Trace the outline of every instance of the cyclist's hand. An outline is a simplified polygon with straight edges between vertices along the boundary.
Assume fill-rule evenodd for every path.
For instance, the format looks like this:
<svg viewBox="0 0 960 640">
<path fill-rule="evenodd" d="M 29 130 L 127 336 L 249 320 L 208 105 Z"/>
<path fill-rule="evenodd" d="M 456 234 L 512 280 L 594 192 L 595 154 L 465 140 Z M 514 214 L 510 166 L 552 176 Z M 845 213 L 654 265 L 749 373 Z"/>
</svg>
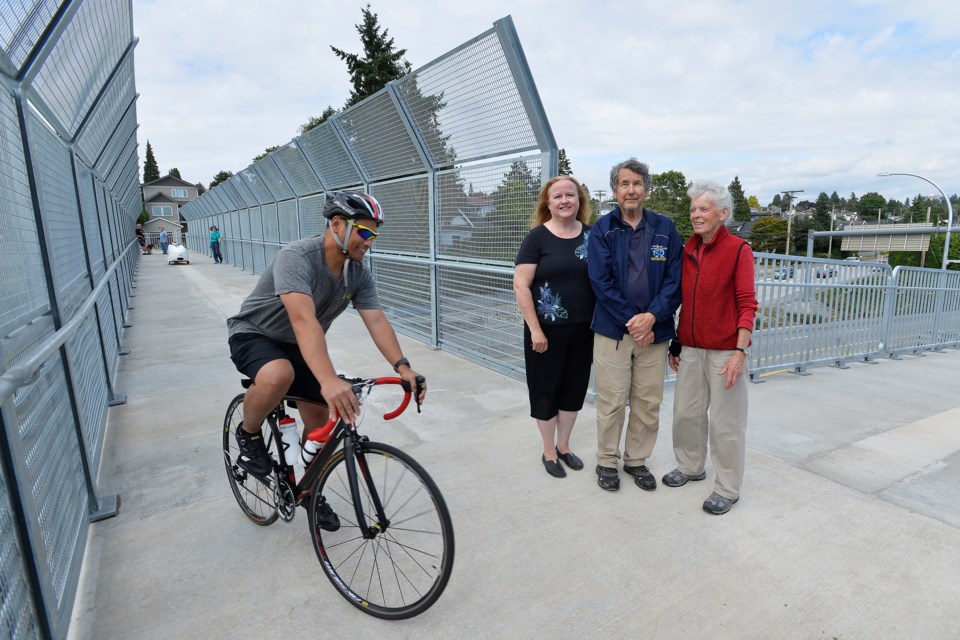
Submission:
<svg viewBox="0 0 960 640">
<path fill-rule="evenodd" d="M 426 382 L 425 378 L 408 367 L 399 376 L 408 384 L 414 395 L 415 402 L 419 405 L 424 402 L 426 394 Z M 418 376 L 422 380 L 418 385 Z"/>
<path fill-rule="evenodd" d="M 337 376 L 321 381 L 321 392 L 323 397 L 327 402 L 329 408 L 334 411 L 348 423 L 354 423 L 360 409 L 359 401 L 354 393 L 350 383 Z"/>
</svg>

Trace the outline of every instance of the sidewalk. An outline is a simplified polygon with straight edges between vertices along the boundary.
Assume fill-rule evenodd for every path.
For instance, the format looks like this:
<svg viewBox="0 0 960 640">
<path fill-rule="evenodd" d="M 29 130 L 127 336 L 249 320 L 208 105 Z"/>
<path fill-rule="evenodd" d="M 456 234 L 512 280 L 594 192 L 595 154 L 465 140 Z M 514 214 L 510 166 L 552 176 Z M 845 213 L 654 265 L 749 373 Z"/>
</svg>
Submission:
<svg viewBox="0 0 960 640">
<path fill-rule="evenodd" d="M 72 638 L 462 638 L 849 639 L 960 638 L 960 396 L 960 352 L 813 370 L 811 375 L 776 374 L 751 387 L 746 480 L 741 500 L 728 515 L 714 518 L 700 509 L 714 482 L 709 464 L 707 481 L 645 493 L 622 474 L 620 492 L 599 490 L 594 473 L 595 417 L 592 404 L 582 411 L 571 442 L 587 466 L 559 481 L 547 475 L 540 462 L 540 438 L 528 411 L 525 385 L 401 336 L 404 353 L 431 384 L 423 414 L 410 411 L 387 425 L 367 417 L 367 434 L 410 451 L 437 481 L 454 515 L 456 556 L 452 580 L 436 605 L 418 618 L 390 623 L 364 615 L 341 598 L 319 568 L 301 509 L 293 523 L 258 527 L 244 517 L 230 492 L 222 463 L 220 427 L 227 402 L 242 389 L 228 354 L 224 319 L 236 311 L 257 277 L 194 253 L 192 264 L 168 266 L 161 255 L 141 258 L 128 328 L 116 385 L 128 403 L 110 410 L 99 490 L 121 495 L 120 516 L 92 525 L 71 630 Z M 381 375 L 387 368 L 355 315 L 335 321 L 329 337 L 334 363 L 349 374 Z M 662 403 L 660 440 L 648 464 L 658 478 L 674 467 L 671 445 L 672 388 Z"/>
</svg>

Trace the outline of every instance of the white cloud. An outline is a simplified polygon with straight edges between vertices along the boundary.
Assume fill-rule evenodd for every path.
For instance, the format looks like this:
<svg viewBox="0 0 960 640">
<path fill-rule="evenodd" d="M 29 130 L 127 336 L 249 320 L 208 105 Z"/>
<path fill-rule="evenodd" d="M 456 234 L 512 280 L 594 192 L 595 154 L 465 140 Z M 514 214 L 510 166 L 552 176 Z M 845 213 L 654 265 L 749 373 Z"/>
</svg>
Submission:
<svg viewBox="0 0 960 640">
<path fill-rule="evenodd" d="M 615 162 L 633 154 L 657 170 L 680 169 L 690 178 L 711 178 L 726 183 L 738 174 L 746 192 L 767 203 L 778 190 L 802 188 L 811 200 L 821 191 L 841 193 L 876 191 L 899 198 L 932 191 L 927 184 L 912 178 L 876 178 L 881 169 L 926 174 L 949 193 L 960 192 L 956 150 L 960 139 L 960 5 L 927 0 L 911 3 L 813 0 L 805 3 L 695 1 L 680 3 L 610 1 L 554 3 L 524 2 L 447 3 L 426 0 L 416 3 L 372 3 L 372 8 L 416 68 L 491 27 L 496 19 L 511 13 L 558 144 L 566 149 L 576 172 L 592 189 L 607 189 L 607 170 Z M 285 143 L 297 134 L 297 127 L 329 105 L 342 106 L 350 90 L 346 67 L 329 51 L 330 44 L 356 53 L 361 49 L 354 24 L 360 21 L 360 3 L 298 2 L 134 0 L 134 30 L 141 40 L 136 53 L 140 142 L 150 139 L 162 171 L 176 165 L 187 180 L 208 182 L 219 169 L 240 170 L 266 147 Z"/>
</svg>

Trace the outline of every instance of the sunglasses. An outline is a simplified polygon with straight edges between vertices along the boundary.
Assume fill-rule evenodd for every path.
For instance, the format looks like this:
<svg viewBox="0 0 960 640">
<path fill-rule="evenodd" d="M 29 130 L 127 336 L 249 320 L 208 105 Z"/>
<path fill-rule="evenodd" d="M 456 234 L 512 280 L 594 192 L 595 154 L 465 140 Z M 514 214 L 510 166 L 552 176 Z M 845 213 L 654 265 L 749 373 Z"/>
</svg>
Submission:
<svg viewBox="0 0 960 640">
<path fill-rule="evenodd" d="M 371 240 L 375 240 L 378 236 L 378 232 L 363 225 L 358 223 L 354 222 L 353 226 L 357 231 L 362 240 L 366 241 Z"/>
</svg>

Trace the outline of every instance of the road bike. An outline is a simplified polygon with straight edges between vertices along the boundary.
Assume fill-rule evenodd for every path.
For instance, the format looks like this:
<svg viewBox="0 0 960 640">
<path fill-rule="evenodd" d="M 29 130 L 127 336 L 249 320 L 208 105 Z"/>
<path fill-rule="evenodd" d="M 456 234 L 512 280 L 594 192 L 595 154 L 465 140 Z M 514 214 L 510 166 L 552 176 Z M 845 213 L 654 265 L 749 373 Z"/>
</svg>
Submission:
<svg viewBox="0 0 960 640">
<path fill-rule="evenodd" d="M 268 414 L 262 434 L 273 464 L 273 472 L 264 479 L 249 473 L 236 462 L 240 452 L 234 436 L 243 419 L 243 392 L 231 400 L 224 419 L 223 440 L 224 463 L 231 489 L 245 515 L 257 525 L 271 525 L 279 518 L 287 522 L 293 521 L 298 505 L 306 509 L 311 539 L 325 575 L 346 600 L 368 614 L 385 619 L 405 619 L 422 613 L 440 597 L 451 575 L 454 557 L 454 534 L 451 516 L 435 481 L 409 454 L 392 446 L 374 441 L 359 433 L 365 400 L 376 386 L 401 385 L 404 393 L 400 406 L 382 416 L 386 421 L 399 416 L 418 393 L 399 377 L 366 378 L 346 378 L 361 403 L 361 415 L 352 425 L 334 415 L 325 426 L 309 431 L 303 440 L 323 445 L 296 481 L 297 461 L 291 459 L 280 434 L 280 423 L 288 417 L 287 411 L 310 399 L 288 396 Z M 243 380 L 243 388 L 249 388 L 251 380 Z"/>
</svg>

